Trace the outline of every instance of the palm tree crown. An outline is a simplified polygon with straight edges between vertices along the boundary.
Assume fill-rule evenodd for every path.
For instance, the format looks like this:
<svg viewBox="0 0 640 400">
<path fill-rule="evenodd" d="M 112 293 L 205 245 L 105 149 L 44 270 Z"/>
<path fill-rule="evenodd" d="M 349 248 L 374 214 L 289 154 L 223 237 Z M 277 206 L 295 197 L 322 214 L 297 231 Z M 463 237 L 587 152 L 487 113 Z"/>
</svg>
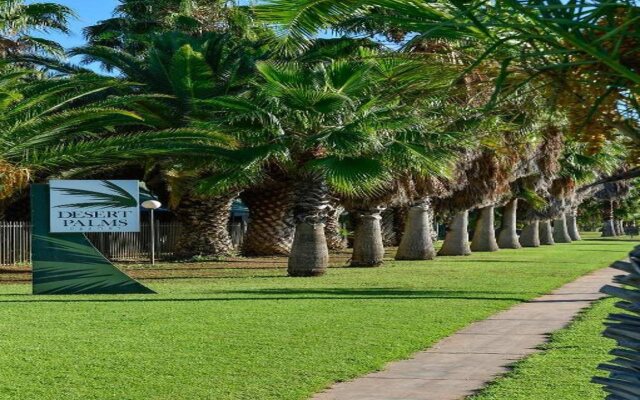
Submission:
<svg viewBox="0 0 640 400">
<path fill-rule="evenodd" d="M 67 25 L 70 18 L 76 17 L 74 13 L 69 7 L 54 3 L 35 3 L 25 4 L 23 0 L 5 0 L 0 5 L 0 56 L 4 57 L 26 53 L 42 53 L 48 55 L 63 55 L 63 48 L 55 42 L 31 35 L 35 31 L 53 31 L 68 33 Z"/>
</svg>

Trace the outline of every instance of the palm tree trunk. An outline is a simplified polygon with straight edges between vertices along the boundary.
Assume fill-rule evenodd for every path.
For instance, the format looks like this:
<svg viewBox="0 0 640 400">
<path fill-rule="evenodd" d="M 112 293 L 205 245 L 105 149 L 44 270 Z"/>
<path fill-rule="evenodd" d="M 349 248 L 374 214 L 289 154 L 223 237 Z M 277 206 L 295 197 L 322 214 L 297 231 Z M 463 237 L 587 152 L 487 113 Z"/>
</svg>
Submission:
<svg viewBox="0 0 640 400">
<path fill-rule="evenodd" d="M 494 206 L 488 206 L 480 209 L 480 216 L 475 227 L 473 239 L 471 245 L 471 251 L 484 252 L 493 252 L 499 250 L 496 240 L 494 222 L 495 224 Z"/>
<path fill-rule="evenodd" d="M 250 211 L 249 220 L 243 244 L 243 254 L 250 256 L 265 256 L 288 255 L 291 249 L 295 227 L 293 219 L 293 209 L 294 193 L 289 182 L 277 182 L 267 186 L 246 190 L 241 194 L 241 198 Z"/>
<path fill-rule="evenodd" d="M 521 245 L 518 239 L 516 223 L 517 221 L 517 205 L 518 199 L 514 198 L 504 207 L 502 223 L 501 229 L 498 238 L 498 244 L 499 248 L 506 248 L 517 249 L 521 247 Z"/>
<path fill-rule="evenodd" d="M 342 228 L 339 219 L 345 208 L 337 204 L 335 204 L 328 212 L 326 223 L 324 229 L 328 247 L 329 250 L 342 250 L 347 247 L 345 239 L 341 233 Z"/>
<path fill-rule="evenodd" d="M 539 224 L 539 228 L 540 244 L 543 245 L 554 245 L 555 243 L 553 237 L 553 231 L 550 220 L 540 220 Z"/>
<path fill-rule="evenodd" d="M 184 198 L 180 203 L 176 211 L 177 217 L 181 224 L 181 234 L 177 246 L 176 255 L 181 258 L 189 258 L 197 256 L 212 257 L 226 256 L 235 253 L 229 233 L 228 226 L 232 201 L 237 197 L 237 192 L 223 196 L 209 197 L 196 196 L 192 194 Z"/>
<path fill-rule="evenodd" d="M 539 222 L 538 218 L 528 223 L 523 229 L 519 239 L 520 244 L 524 247 L 540 247 Z"/>
<path fill-rule="evenodd" d="M 288 262 L 288 275 L 297 277 L 316 276 L 324 274 L 328 266 L 329 256 L 327 243 L 324 231 L 324 226 L 329 206 L 329 191 L 323 176 L 319 174 L 311 174 L 300 178 L 297 182 L 294 215 L 296 226 L 293 242 Z"/>
<path fill-rule="evenodd" d="M 565 212 L 560 217 L 554 220 L 553 231 L 553 238 L 555 243 L 571 243 L 572 241 L 568 231 L 567 222 Z"/>
<path fill-rule="evenodd" d="M 580 241 L 581 239 L 577 223 L 577 211 L 575 210 L 571 210 L 567 215 L 567 227 L 570 238 L 574 241 Z"/>
<path fill-rule="evenodd" d="M 383 263 L 384 249 L 380 220 L 381 221 L 382 206 L 369 209 L 359 211 L 359 220 L 354 235 L 353 253 L 350 265 L 354 267 L 375 267 L 379 266 Z"/>
<path fill-rule="evenodd" d="M 405 205 L 400 206 L 393 207 L 393 227 L 395 234 L 395 242 L 394 246 L 398 246 L 400 243 L 405 230 L 409 211 L 409 207 Z M 430 207 L 429 209 L 432 213 L 433 210 Z"/>
<path fill-rule="evenodd" d="M 613 207 L 613 201 L 609 200 L 605 200 L 603 204 L 602 212 L 603 220 L 602 237 L 611 237 L 616 236 L 616 232 L 614 224 Z"/>
<path fill-rule="evenodd" d="M 620 235 L 623 236 L 625 235 L 624 228 L 624 221 L 622 220 L 620 220 Z"/>
<path fill-rule="evenodd" d="M 431 225 L 430 226 L 430 231 L 432 243 L 436 243 L 438 241 L 439 237 L 439 225 L 436 220 L 436 215 L 435 211 L 433 207 L 429 207 L 428 214 Z"/>
<path fill-rule="evenodd" d="M 398 245 L 398 236 L 396 232 L 395 225 L 395 219 L 396 207 L 392 207 L 384 210 L 381 214 L 381 228 L 383 241 L 383 245 L 391 247 Z"/>
<path fill-rule="evenodd" d="M 439 255 L 462 256 L 471 254 L 471 250 L 469 245 L 468 224 L 468 210 L 457 212 L 452 221 L 447 226 L 446 235 L 442 247 L 438 253 Z"/>
<path fill-rule="evenodd" d="M 430 203 L 428 199 L 424 200 L 412 206 L 409 211 L 404 233 L 401 240 L 395 259 L 398 260 L 428 260 L 433 259 L 436 255 L 432 240 L 431 230 Z"/>
<path fill-rule="evenodd" d="M 622 220 L 615 219 L 615 227 L 617 236 L 624 236 L 624 231 L 623 227 Z"/>
</svg>

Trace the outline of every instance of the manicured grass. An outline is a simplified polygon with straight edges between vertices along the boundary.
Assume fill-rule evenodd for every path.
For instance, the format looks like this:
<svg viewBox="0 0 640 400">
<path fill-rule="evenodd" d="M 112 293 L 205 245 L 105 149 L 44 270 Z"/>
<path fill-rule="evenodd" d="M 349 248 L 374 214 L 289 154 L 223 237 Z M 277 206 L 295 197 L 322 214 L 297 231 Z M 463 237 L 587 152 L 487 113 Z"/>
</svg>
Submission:
<svg viewBox="0 0 640 400">
<path fill-rule="evenodd" d="M 222 276 L 194 279 L 172 279 L 147 281 L 160 295 L 130 296 L 30 296 L 28 284 L 0 285 L 0 399 L 303 399 L 336 381 L 349 379 L 377 369 L 392 360 L 405 358 L 472 322 L 539 295 L 626 255 L 632 242 L 591 240 L 564 245 L 476 254 L 463 258 L 443 257 L 433 261 L 393 263 L 376 269 L 332 268 L 326 276 L 318 278 L 286 278 L 281 267 L 248 278 L 245 271 L 229 270 Z"/>
<path fill-rule="evenodd" d="M 605 393 L 600 386 L 589 382 L 594 375 L 606 375 L 606 373 L 595 370 L 598 365 L 614 358 L 607 353 L 614 347 L 615 342 L 601 336 L 604 318 L 614 310 L 615 299 L 607 299 L 599 302 L 576 319 L 569 327 L 554 334 L 551 342 L 544 346 L 545 351 L 531 356 L 516 364 L 514 370 L 506 376 L 497 380 L 479 394 L 468 400 L 539 400 L 543 399 L 566 400 L 601 400 L 605 398 Z"/>
</svg>

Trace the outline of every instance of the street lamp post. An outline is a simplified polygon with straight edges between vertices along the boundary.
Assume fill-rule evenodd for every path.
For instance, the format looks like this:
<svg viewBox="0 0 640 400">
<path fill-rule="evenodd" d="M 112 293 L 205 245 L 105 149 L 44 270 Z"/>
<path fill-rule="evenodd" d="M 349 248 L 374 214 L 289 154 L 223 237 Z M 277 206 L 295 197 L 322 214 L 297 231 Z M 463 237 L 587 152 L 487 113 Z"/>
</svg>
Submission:
<svg viewBox="0 0 640 400">
<path fill-rule="evenodd" d="M 147 200 L 142 203 L 141 206 L 146 209 L 150 210 L 150 225 L 151 247 L 151 265 L 155 265 L 155 226 L 154 210 L 160 208 L 162 204 L 156 200 Z"/>
</svg>

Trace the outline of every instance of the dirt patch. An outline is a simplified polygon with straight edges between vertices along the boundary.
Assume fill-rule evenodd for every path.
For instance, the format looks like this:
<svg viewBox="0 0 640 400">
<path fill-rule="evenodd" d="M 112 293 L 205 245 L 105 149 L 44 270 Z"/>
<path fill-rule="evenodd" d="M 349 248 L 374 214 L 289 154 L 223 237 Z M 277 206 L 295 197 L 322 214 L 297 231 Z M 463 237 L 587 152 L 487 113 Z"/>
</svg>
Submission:
<svg viewBox="0 0 640 400">
<path fill-rule="evenodd" d="M 201 279 L 214 279 L 256 277 L 278 277 L 286 275 L 287 257 L 230 257 L 223 260 L 213 261 L 185 262 L 161 262 L 152 267 L 150 264 L 138 263 L 117 263 L 118 267 L 122 269 L 135 279 L 150 280 Z M 27 264 L 17 266 L 0 266 L 0 284 L 31 283 L 31 267 Z M 348 266 L 351 256 L 351 249 L 332 253 L 330 257 L 330 268 L 336 268 Z M 391 261 L 395 252 L 395 247 L 386 250 L 385 260 Z"/>
</svg>

